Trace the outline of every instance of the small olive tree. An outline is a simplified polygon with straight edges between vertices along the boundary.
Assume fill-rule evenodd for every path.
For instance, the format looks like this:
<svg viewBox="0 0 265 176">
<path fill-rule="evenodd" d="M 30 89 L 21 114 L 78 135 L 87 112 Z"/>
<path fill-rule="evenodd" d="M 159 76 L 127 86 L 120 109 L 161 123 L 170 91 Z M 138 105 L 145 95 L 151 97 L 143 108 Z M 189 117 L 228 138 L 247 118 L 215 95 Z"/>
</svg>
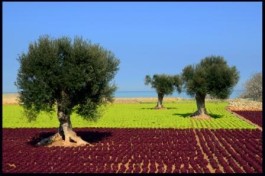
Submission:
<svg viewBox="0 0 265 176">
<path fill-rule="evenodd" d="M 82 140 L 72 129 L 70 115 L 74 111 L 86 119 L 96 119 L 99 117 L 97 111 L 99 107 L 107 102 L 112 101 L 113 93 L 116 89 L 115 85 L 109 83 L 114 77 L 118 69 L 119 61 L 110 51 L 106 50 L 100 46 L 87 41 L 77 36 L 73 41 L 67 37 L 63 37 L 56 39 L 52 39 L 48 36 L 42 36 L 35 42 L 29 44 L 28 52 L 20 54 L 19 59 L 20 67 L 18 72 L 16 84 L 19 90 L 19 100 L 26 113 L 29 120 L 35 120 L 40 111 L 53 112 L 55 105 L 59 122 L 59 128 L 58 133 L 50 137 L 39 142 L 39 145 L 50 143 L 56 140 L 60 140 L 64 139 L 65 144 L 70 144 L 70 140 L 74 141 L 78 144 L 87 144 L 87 142 Z"/>
<path fill-rule="evenodd" d="M 182 79 L 184 87 L 189 95 L 195 96 L 197 107 L 197 111 L 191 116 L 195 116 L 203 114 L 207 114 L 205 106 L 205 99 L 206 95 L 210 95 L 211 97 L 223 99 L 228 98 L 232 91 L 232 89 L 237 83 L 239 79 L 239 73 L 235 66 L 229 67 L 223 57 L 219 56 L 210 56 L 203 59 L 199 64 L 195 65 L 189 65 L 184 68 L 182 72 Z"/>
<path fill-rule="evenodd" d="M 153 89 L 154 87 L 156 91 L 158 96 L 158 100 L 157 104 L 155 108 L 158 109 L 164 108 L 163 103 L 163 99 L 165 95 L 170 95 L 174 92 L 175 88 L 180 94 L 181 90 L 181 80 L 179 75 L 174 75 L 174 76 L 163 74 L 154 74 L 152 78 L 148 75 L 146 75 L 145 80 L 145 85 L 149 85 L 150 84 Z"/>
<path fill-rule="evenodd" d="M 250 79 L 246 81 L 244 88 L 245 88 L 244 92 L 239 96 L 242 98 L 250 98 L 256 101 L 262 101 L 262 73 L 255 73 Z"/>
</svg>

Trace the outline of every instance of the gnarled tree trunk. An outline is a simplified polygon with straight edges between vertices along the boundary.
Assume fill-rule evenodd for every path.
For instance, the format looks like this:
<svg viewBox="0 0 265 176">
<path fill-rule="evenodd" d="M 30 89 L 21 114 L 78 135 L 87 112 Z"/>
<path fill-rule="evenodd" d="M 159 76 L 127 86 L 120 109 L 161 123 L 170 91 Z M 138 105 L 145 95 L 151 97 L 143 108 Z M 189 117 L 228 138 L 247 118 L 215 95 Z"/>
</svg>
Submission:
<svg viewBox="0 0 265 176">
<path fill-rule="evenodd" d="M 163 103 L 164 94 L 160 93 L 158 93 L 158 99 L 157 106 L 154 108 L 159 109 L 164 108 Z"/>
<path fill-rule="evenodd" d="M 36 144 L 39 146 L 44 145 L 48 145 L 58 141 L 63 141 L 64 146 L 79 146 L 88 144 L 90 144 L 83 140 L 73 131 L 71 122 L 70 117 L 70 113 L 67 113 L 67 108 L 64 108 L 62 104 L 63 103 L 58 103 L 58 105 L 57 116 L 60 124 L 59 125 L 58 132 L 52 136 L 49 137 L 41 140 L 41 141 Z"/>
<path fill-rule="evenodd" d="M 66 144 L 71 144 L 69 143 L 74 142 L 78 145 L 83 145 L 88 144 L 78 136 L 76 134 L 73 130 L 72 127 L 70 119 L 70 115 L 67 115 L 62 112 L 63 111 L 58 111 L 58 118 L 60 123 L 58 132 L 59 134 L 62 138 Z"/>
<path fill-rule="evenodd" d="M 207 114 L 207 112 L 205 106 L 205 99 L 206 95 L 204 94 L 199 94 L 197 93 L 195 97 L 197 106 L 197 111 L 190 116 L 208 115 Z"/>
</svg>

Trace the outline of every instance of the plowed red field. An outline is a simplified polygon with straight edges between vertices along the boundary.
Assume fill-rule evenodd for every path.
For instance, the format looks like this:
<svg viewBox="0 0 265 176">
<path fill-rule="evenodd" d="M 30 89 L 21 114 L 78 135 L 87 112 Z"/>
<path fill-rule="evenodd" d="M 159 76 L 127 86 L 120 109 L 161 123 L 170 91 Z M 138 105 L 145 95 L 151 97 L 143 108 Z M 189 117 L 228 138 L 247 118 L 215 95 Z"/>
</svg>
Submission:
<svg viewBox="0 0 265 176">
<path fill-rule="evenodd" d="M 3 172 L 6 173 L 102 173 L 211 173 L 234 173 L 262 173 L 262 132 L 259 130 L 211 130 L 203 129 L 199 130 L 189 129 L 131 129 L 85 128 L 75 129 L 80 136 L 85 140 L 95 145 L 72 148 L 52 147 L 34 147 L 34 144 L 41 138 L 49 136 L 54 133 L 56 129 L 33 129 L 3 129 Z"/>
</svg>

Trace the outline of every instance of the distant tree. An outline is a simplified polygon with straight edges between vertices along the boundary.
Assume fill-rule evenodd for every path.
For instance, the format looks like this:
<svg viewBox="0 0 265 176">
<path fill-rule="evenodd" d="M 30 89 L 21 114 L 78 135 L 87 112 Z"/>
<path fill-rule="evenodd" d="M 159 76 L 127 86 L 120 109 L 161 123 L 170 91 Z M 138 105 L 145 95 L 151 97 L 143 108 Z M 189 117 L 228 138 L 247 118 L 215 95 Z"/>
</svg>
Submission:
<svg viewBox="0 0 265 176">
<path fill-rule="evenodd" d="M 262 101 L 262 73 L 255 73 L 250 79 L 246 81 L 244 88 L 245 88 L 244 92 L 239 96 L 242 98 L 250 98 L 256 101 Z"/>
<path fill-rule="evenodd" d="M 165 95 L 171 95 L 174 91 L 175 87 L 179 93 L 180 91 L 181 93 L 181 80 L 179 75 L 171 76 L 172 75 L 160 74 L 154 74 L 152 78 L 148 75 L 146 75 L 145 80 L 145 85 L 149 85 L 150 84 L 153 89 L 154 87 L 156 91 L 158 96 L 158 100 L 157 105 L 155 108 L 159 109 L 164 108 L 163 103 L 163 99 Z"/>
<path fill-rule="evenodd" d="M 86 144 L 72 129 L 70 115 L 74 111 L 86 119 L 94 120 L 99 118 L 98 107 L 113 100 L 113 93 L 116 89 L 115 85 L 109 84 L 118 70 L 119 60 L 109 51 L 96 44 L 93 44 L 77 36 L 73 41 L 67 37 L 63 37 L 56 39 L 52 39 L 48 36 L 42 36 L 35 42 L 29 44 L 28 52 L 20 54 L 19 59 L 20 67 L 18 72 L 16 84 L 19 90 L 19 100 L 25 111 L 29 120 L 35 120 L 40 111 L 53 112 L 56 105 L 58 121 L 59 119 L 59 128 L 58 133 L 46 139 L 44 139 L 38 143 L 40 145 L 63 139 L 65 144 L 70 144 L 70 139 L 81 145 Z"/>
<path fill-rule="evenodd" d="M 198 64 L 194 66 L 190 65 L 186 66 L 183 70 L 182 74 L 182 78 L 183 84 L 188 94 L 195 97 L 197 106 L 197 111 L 191 116 L 195 116 L 203 114 L 207 114 L 205 106 L 205 98 L 208 93 L 211 97 L 223 99 L 228 98 L 232 91 L 232 88 L 235 86 L 239 79 L 239 73 L 235 66 L 229 67 L 223 57 L 219 56 L 211 56 L 205 58 Z"/>
</svg>

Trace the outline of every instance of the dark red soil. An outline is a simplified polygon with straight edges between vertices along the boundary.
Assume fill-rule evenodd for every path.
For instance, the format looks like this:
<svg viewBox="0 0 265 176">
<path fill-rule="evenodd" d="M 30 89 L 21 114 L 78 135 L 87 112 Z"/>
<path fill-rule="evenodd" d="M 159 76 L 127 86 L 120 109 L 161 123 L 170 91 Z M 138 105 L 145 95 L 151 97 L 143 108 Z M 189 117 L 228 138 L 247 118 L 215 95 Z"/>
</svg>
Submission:
<svg viewBox="0 0 265 176">
<path fill-rule="evenodd" d="M 247 119 L 251 121 L 251 122 L 256 124 L 260 126 L 261 128 L 262 126 L 262 111 L 232 111 Z"/>
<path fill-rule="evenodd" d="M 95 145 L 71 148 L 55 147 L 33 147 L 42 138 L 49 136 L 54 133 L 57 129 L 3 129 L 3 135 L 2 168 L 4 173 L 107 173 L 198 173 L 221 172 L 230 173 L 234 172 L 239 173 L 262 173 L 262 132 L 259 130 L 213 130 L 203 129 L 199 130 L 187 129 L 133 129 L 89 128 L 75 129 L 77 133 L 85 140 Z"/>
</svg>

